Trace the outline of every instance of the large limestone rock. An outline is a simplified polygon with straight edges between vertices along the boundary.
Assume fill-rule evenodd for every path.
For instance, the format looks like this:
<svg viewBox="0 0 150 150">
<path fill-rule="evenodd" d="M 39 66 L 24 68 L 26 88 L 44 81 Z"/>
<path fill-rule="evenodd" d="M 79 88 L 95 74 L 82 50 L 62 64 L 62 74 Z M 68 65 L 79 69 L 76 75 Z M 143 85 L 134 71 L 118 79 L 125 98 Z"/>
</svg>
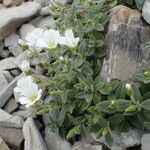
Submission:
<svg viewBox="0 0 150 150">
<path fill-rule="evenodd" d="M 39 3 L 33 2 L 27 2 L 17 7 L 13 7 L 5 9 L 1 9 L 0 12 L 0 40 L 1 40 L 12 32 L 26 21 L 32 17 L 36 15 L 40 12 L 41 7 Z"/>
<path fill-rule="evenodd" d="M 18 128 L 22 128 L 22 127 L 24 123 L 24 121 L 21 117 L 17 116 L 13 116 L 9 114 L 1 109 L 0 110 L 0 126 L 3 127 L 11 127 Z"/>
<path fill-rule="evenodd" d="M 18 80 L 18 78 L 15 78 L 14 80 L 10 82 L 7 86 L 0 91 L 0 108 L 2 108 L 7 102 L 11 97 L 13 93 L 13 89 L 14 89 Z"/>
<path fill-rule="evenodd" d="M 107 81 L 111 81 L 113 79 L 129 80 L 136 72 L 140 70 L 140 68 L 146 66 L 150 69 L 150 58 L 148 55 L 147 59 L 144 54 L 144 50 L 142 45 L 146 44 L 149 41 L 150 37 L 150 28 L 142 19 L 141 13 L 137 10 L 131 10 L 130 8 L 121 5 L 114 8 L 111 13 L 111 17 L 109 25 L 108 30 L 106 41 L 106 46 L 108 51 L 108 55 L 107 56 L 104 60 L 104 62 L 102 70 L 102 75 Z M 142 64 L 145 63 L 146 61 L 146 64 Z"/>
<path fill-rule="evenodd" d="M 3 76 L 2 72 L 0 72 L 0 80 L 1 78 L 0 83 L 0 90 L 1 90 L 7 86 L 8 84 L 8 82 L 4 75 Z"/>
<path fill-rule="evenodd" d="M 144 18 L 147 22 L 148 23 L 150 24 L 150 0 L 145 0 L 142 11 L 142 14 Z"/>
<path fill-rule="evenodd" d="M 8 7 L 11 6 L 15 6 L 19 5 L 26 0 L 3 0 L 3 2 L 4 6 Z"/>
<path fill-rule="evenodd" d="M 11 150 L 9 148 L 3 139 L 0 137 L 0 149 L 3 150 Z"/>
<path fill-rule="evenodd" d="M 7 143 L 10 148 L 11 146 L 11 150 L 20 150 L 21 144 L 23 141 L 23 136 L 22 129 L 16 128 L 10 128 L 4 127 L 0 127 L 0 137 Z M 2 150 L 1 148 L 0 150 Z"/>
<path fill-rule="evenodd" d="M 32 118 L 28 118 L 25 123 L 23 127 L 23 133 L 25 141 L 25 146 L 24 150 L 47 150 L 46 146 L 40 133 L 33 119 Z"/>
<path fill-rule="evenodd" d="M 45 141 L 48 149 L 51 150 L 71 150 L 71 146 L 69 142 L 64 139 L 61 139 L 56 133 L 49 131 L 51 130 L 47 127 L 46 126 L 45 133 Z"/>
<path fill-rule="evenodd" d="M 142 131 L 138 130 L 136 130 L 130 129 L 129 131 L 125 133 L 126 132 L 112 131 L 113 142 L 113 146 L 111 147 L 106 143 L 105 138 L 101 137 L 103 138 L 98 139 L 97 140 L 96 135 L 93 134 L 93 138 L 96 142 L 103 143 L 112 150 L 124 150 L 131 147 L 137 146 L 141 144 L 141 140 L 144 133 Z"/>
<path fill-rule="evenodd" d="M 145 134 L 143 135 L 141 144 L 142 146 L 142 150 L 149 150 L 150 148 L 150 133 Z"/>
<path fill-rule="evenodd" d="M 74 147 L 70 150 L 102 150 L 102 146 L 100 145 L 92 145 L 82 142 L 77 142 L 72 146 Z"/>
</svg>

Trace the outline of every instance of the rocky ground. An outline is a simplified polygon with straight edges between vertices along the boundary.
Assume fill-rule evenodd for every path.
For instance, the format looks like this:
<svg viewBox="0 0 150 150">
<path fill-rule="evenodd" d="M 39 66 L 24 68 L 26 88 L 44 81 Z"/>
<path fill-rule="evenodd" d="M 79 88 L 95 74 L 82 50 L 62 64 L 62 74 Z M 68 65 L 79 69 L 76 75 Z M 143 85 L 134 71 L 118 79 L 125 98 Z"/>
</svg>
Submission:
<svg viewBox="0 0 150 150">
<path fill-rule="evenodd" d="M 31 0 L 27 1 L 23 0 L 0 0 L 0 150 L 72 150 L 101 150 L 102 146 L 101 143 L 105 143 L 103 139 L 97 140 L 94 135 L 90 135 L 85 139 L 80 142 L 75 143 L 73 147 L 67 141 L 62 139 L 55 134 L 49 131 L 48 127 L 46 127 L 49 119 L 47 115 L 40 117 L 35 117 L 36 110 L 32 108 L 26 108 L 18 104 L 17 99 L 17 95 L 13 91 L 14 88 L 19 77 L 22 73 L 20 67 L 21 61 L 29 58 L 28 52 L 23 50 L 18 44 L 18 40 L 20 39 L 24 40 L 26 35 L 36 27 L 43 28 L 47 26 L 54 27 L 54 18 L 49 11 L 49 6 L 52 0 Z M 109 26 L 107 39 L 109 42 L 108 49 L 111 51 L 104 61 L 103 74 L 107 79 L 105 80 L 110 80 L 114 78 L 125 80 L 131 76 L 142 66 L 149 67 L 150 65 L 150 58 L 143 51 L 140 45 L 150 40 L 150 26 L 142 18 L 142 13 L 136 10 L 134 11 L 129 8 L 122 6 L 118 6 L 113 11 Z M 132 130 L 128 133 L 119 133 L 115 132 L 113 133 L 115 142 L 113 150 L 122 150 L 130 147 L 139 146 L 132 149 L 140 149 L 140 143 L 143 150 L 150 150 L 150 135 L 137 130 Z M 144 17 L 150 24 L 150 2 L 147 0 L 143 12 Z M 39 62 L 35 60 L 32 64 L 36 69 L 38 71 L 40 71 L 40 66 Z M 62 5 L 66 5 L 68 1 L 62 0 Z M 125 67 L 126 69 L 125 73 L 123 73 Z"/>
</svg>

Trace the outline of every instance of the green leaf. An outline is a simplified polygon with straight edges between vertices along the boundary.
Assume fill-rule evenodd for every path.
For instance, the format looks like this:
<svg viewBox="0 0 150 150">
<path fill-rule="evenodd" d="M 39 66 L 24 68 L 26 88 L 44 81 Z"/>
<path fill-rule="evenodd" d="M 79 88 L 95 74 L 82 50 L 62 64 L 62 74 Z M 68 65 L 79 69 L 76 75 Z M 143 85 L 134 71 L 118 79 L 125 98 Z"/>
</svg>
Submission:
<svg viewBox="0 0 150 150">
<path fill-rule="evenodd" d="M 39 115 L 43 115 L 49 112 L 49 110 L 50 109 L 47 108 L 39 110 L 36 114 Z"/>
<path fill-rule="evenodd" d="M 77 98 L 81 99 L 85 99 L 87 103 L 90 103 L 91 102 L 93 98 L 93 94 L 82 92 L 81 92 L 77 94 L 76 97 Z"/>
<path fill-rule="evenodd" d="M 126 95 L 126 90 L 125 83 L 121 83 L 116 90 L 115 93 L 117 99 L 125 99 Z"/>
<path fill-rule="evenodd" d="M 116 125 L 120 123 L 124 120 L 124 115 L 122 114 L 116 114 L 113 116 L 109 117 L 109 119 L 108 119 L 110 123 L 111 124 Z"/>
<path fill-rule="evenodd" d="M 127 108 L 132 102 L 128 100 L 120 99 L 121 100 L 116 100 L 117 108 L 118 111 L 120 112 L 124 112 Z"/>
<path fill-rule="evenodd" d="M 95 30 L 100 31 L 104 31 L 104 26 L 102 24 L 98 23 L 97 22 L 94 28 Z"/>
<path fill-rule="evenodd" d="M 150 98 L 150 91 L 144 94 L 142 100 L 143 98 L 143 102 L 144 101 Z"/>
<path fill-rule="evenodd" d="M 133 96 L 136 101 L 140 101 L 141 103 L 142 99 L 142 96 L 140 91 L 138 87 L 136 86 L 138 85 L 132 84 Z"/>
<path fill-rule="evenodd" d="M 81 132 L 81 126 L 79 125 L 80 126 L 75 126 L 74 128 L 70 130 L 66 138 L 69 139 L 71 139 L 75 137 L 75 136 L 80 134 Z"/>
<path fill-rule="evenodd" d="M 101 117 L 99 117 L 98 124 L 102 127 L 106 127 L 107 126 L 107 122 L 106 119 L 105 119 Z"/>
<path fill-rule="evenodd" d="M 100 111 L 111 114 L 116 112 L 116 110 L 113 110 L 109 108 L 109 107 L 111 103 L 111 101 L 109 100 L 105 100 L 107 101 L 99 102 L 101 103 L 97 104 L 97 107 Z"/>
<path fill-rule="evenodd" d="M 113 139 L 111 135 L 112 134 L 109 134 L 105 136 L 106 143 L 111 147 L 113 144 Z"/>
<path fill-rule="evenodd" d="M 135 0 L 136 5 L 139 10 L 142 10 L 143 6 L 145 0 Z"/>
<path fill-rule="evenodd" d="M 146 100 L 142 103 L 141 102 L 141 107 L 146 110 L 150 111 L 150 99 Z"/>
<path fill-rule="evenodd" d="M 144 122 L 144 127 L 148 129 L 150 129 L 150 122 Z"/>
<path fill-rule="evenodd" d="M 104 85 L 105 83 L 98 75 L 95 79 L 93 85 L 94 83 L 94 90 L 96 91 L 100 90 Z"/>
</svg>

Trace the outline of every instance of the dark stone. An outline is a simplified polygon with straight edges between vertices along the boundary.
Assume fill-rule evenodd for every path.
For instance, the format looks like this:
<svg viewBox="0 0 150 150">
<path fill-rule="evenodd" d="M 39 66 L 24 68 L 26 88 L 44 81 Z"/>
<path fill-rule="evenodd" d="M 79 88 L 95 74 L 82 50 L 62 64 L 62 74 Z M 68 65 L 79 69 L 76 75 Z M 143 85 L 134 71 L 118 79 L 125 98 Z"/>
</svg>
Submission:
<svg viewBox="0 0 150 150">
<path fill-rule="evenodd" d="M 113 79 L 118 79 L 127 81 L 130 80 L 142 67 L 150 68 L 150 58 L 144 51 L 146 43 L 149 41 L 150 37 L 150 26 L 142 20 L 141 13 L 137 10 L 132 10 L 125 6 L 121 6 L 121 5 L 116 7 L 112 10 L 110 22 L 108 28 L 108 32 L 106 38 L 106 45 L 108 53 L 107 57 L 104 60 L 104 62 L 102 70 L 102 76 L 103 76 L 105 80 L 110 81 Z"/>
</svg>

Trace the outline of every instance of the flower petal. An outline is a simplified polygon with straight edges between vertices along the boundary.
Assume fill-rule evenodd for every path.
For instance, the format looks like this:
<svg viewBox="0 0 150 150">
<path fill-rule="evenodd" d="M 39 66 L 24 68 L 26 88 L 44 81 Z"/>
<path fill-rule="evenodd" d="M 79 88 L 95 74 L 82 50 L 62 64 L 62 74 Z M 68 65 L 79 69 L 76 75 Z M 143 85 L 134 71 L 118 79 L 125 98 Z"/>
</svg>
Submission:
<svg viewBox="0 0 150 150">
<path fill-rule="evenodd" d="M 69 29 L 65 31 L 65 37 L 70 39 L 74 39 L 74 35 L 72 30 L 70 29 Z"/>
<path fill-rule="evenodd" d="M 67 42 L 65 37 L 60 37 L 59 40 L 59 44 L 63 45 L 67 45 Z"/>
<path fill-rule="evenodd" d="M 23 97 L 19 98 L 19 100 L 20 104 L 24 105 L 25 104 L 29 104 L 30 103 L 30 99 L 26 97 Z"/>
</svg>

